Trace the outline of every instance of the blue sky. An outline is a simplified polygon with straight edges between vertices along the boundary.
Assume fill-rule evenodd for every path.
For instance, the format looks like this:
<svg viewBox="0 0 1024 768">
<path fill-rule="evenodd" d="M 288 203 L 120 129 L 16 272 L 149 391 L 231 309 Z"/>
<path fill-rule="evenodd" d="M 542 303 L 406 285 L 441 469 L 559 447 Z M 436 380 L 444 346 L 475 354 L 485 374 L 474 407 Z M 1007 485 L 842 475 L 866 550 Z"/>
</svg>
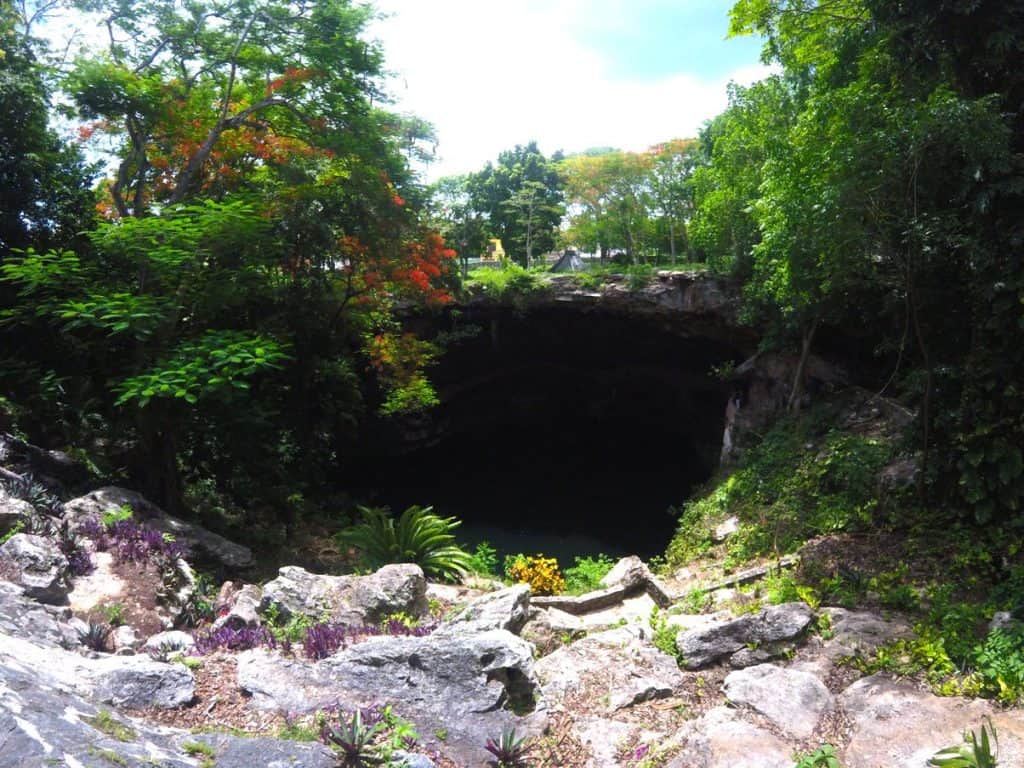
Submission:
<svg viewBox="0 0 1024 768">
<path fill-rule="evenodd" d="M 372 27 L 371 34 L 383 43 L 389 68 L 396 72 L 390 87 L 400 109 L 414 113 L 434 123 L 439 138 L 438 159 L 426 172 L 428 178 L 477 170 L 504 148 L 536 139 L 547 154 L 559 148 L 569 153 L 595 146 L 613 146 L 636 151 L 670 138 L 694 135 L 701 124 L 725 108 L 725 86 L 731 79 L 746 84 L 766 75 L 767 69 L 759 63 L 760 42 L 752 38 L 727 39 L 729 0 L 377 0 L 376 6 L 389 16 Z"/>
</svg>

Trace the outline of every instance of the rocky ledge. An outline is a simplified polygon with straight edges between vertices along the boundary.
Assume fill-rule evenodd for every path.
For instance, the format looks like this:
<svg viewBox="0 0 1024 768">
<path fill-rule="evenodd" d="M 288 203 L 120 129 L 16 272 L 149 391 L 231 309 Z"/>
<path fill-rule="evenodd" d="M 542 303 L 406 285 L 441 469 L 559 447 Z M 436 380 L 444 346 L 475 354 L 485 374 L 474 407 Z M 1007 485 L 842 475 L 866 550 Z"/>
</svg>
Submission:
<svg viewBox="0 0 1024 768">
<path fill-rule="evenodd" d="M 216 620 L 193 632 L 174 631 L 195 617 L 168 592 L 163 624 L 121 627 L 113 642 L 98 645 L 83 590 L 102 595 L 95 573 L 75 573 L 59 535 L 18 533 L 0 548 L 0 767 L 69 766 L 334 766 L 339 758 L 323 744 L 290 740 L 297 722 L 311 722 L 316 713 L 385 711 L 410 723 L 419 737 L 392 751 L 391 766 L 488 766 L 487 740 L 510 728 L 532 739 L 538 764 L 568 766 L 668 766 L 672 768 L 792 768 L 794 754 L 833 743 L 845 768 L 925 768 L 929 757 L 990 717 L 999 734 L 1001 765 L 1024 765 L 1024 713 L 985 701 L 936 696 L 914 681 L 861 675 L 843 659 L 911 634 L 908 622 L 898 617 L 789 603 L 742 613 L 689 614 L 637 558 L 622 560 L 599 593 L 569 603 L 532 597 L 525 584 L 487 591 L 428 583 L 417 565 L 395 565 L 364 576 L 331 576 L 287 566 L 268 584 L 227 583 L 221 591 Z M 111 489 L 65 505 L 71 520 L 125 500 L 133 508 L 142 502 Z M 33 515 L 5 496 L 0 513 Z M 282 635 L 282 627 L 303 628 L 304 639 L 291 643 Z M 217 541 L 191 528 L 190 541 Z M 144 518 L 163 521 L 160 510 L 147 509 Z M 240 552 L 217 542 L 223 553 Z"/>
</svg>

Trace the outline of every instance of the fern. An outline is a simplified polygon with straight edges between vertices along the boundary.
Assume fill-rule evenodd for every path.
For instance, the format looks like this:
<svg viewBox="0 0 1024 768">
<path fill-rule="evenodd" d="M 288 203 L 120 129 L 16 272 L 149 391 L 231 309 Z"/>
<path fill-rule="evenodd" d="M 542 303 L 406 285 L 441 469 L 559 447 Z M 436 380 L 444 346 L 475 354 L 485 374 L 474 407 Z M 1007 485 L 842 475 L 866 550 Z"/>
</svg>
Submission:
<svg viewBox="0 0 1024 768">
<path fill-rule="evenodd" d="M 416 563 L 429 575 L 452 580 L 469 570 L 472 556 L 456 544 L 452 531 L 461 524 L 455 517 L 444 518 L 434 514 L 431 507 L 411 506 L 396 520 L 388 508 L 358 507 L 363 517 L 362 522 L 341 532 L 337 537 L 343 545 L 357 548 L 367 566 L 375 569 L 390 563 Z"/>
</svg>

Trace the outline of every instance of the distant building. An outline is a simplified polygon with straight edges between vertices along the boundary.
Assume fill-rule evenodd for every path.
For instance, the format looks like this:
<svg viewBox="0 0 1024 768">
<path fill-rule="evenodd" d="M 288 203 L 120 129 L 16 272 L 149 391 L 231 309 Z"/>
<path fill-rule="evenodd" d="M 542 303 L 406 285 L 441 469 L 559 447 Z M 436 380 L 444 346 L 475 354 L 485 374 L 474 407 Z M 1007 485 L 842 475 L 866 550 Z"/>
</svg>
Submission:
<svg viewBox="0 0 1024 768">
<path fill-rule="evenodd" d="M 490 239 L 482 260 L 489 262 L 502 260 L 506 258 L 506 253 L 499 238 Z"/>
</svg>

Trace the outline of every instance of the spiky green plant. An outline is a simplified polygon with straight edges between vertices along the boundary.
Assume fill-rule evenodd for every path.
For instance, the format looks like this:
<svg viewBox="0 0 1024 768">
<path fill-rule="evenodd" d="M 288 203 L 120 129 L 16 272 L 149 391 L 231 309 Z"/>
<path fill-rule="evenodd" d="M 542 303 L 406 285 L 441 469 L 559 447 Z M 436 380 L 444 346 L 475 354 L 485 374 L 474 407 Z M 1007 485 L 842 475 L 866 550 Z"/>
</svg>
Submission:
<svg viewBox="0 0 1024 768">
<path fill-rule="evenodd" d="M 998 768 L 998 739 L 996 730 L 990 718 L 986 718 L 988 724 L 982 724 L 980 734 L 970 731 L 964 732 L 964 744 L 951 746 L 944 749 L 937 753 L 930 759 L 928 764 L 937 768 Z"/>
<path fill-rule="evenodd" d="M 469 570 L 471 556 L 456 544 L 453 532 L 461 523 L 454 517 L 441 517 L 433 513 L 433 508 L 414 506 L 407 508 L 396 521 L 388 508 L 359 506 L 363 521 L 337 534 L 342 545 L 358 548 L 366 565 L 374 569 L 390 563 L 416 563 L 429 575 L 447 579 L 455 578 Z"/>
<path fill-rule="evenodd" d="M 487 738 L 485 749 L 496 758 L 488 763 L 494 768 L 524 768 L 528 765 L 527 761 L 535 747 L 526 736 L 518 736 L 514 728 L 505 728 L 497 739 Z"/>
<path fill-rule="evenodd" d="M 379 730 L 379 725 L 371 726 L 364 724 L 361 711 L 357 709 L 349 720 L 343 714 L 339 716 L 339 722 L 335 724 L 326 721 L 322 727 L 321 739 L 338 753 L 342 768 L 368 768 L 382 764 L 384 759 L 373 745 L 373 740 Z"/>
</svg>

